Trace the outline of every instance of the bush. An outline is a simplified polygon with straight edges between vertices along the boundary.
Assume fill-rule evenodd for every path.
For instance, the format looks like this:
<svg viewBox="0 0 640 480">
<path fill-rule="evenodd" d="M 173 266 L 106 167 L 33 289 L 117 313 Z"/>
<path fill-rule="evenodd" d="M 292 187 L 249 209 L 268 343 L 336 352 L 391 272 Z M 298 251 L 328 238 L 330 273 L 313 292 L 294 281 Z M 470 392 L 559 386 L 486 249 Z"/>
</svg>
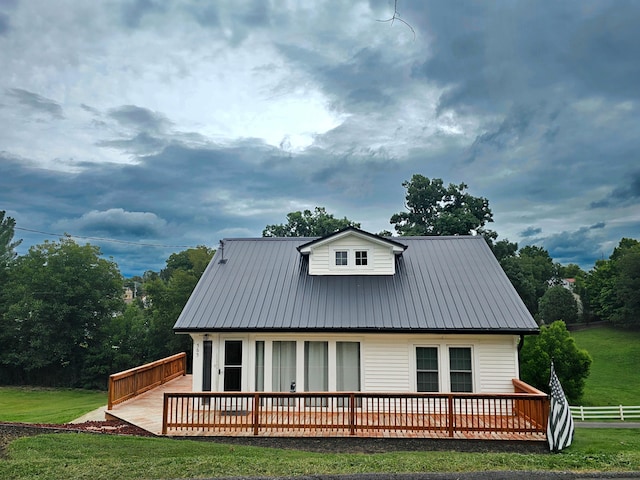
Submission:
<svg viewBox="0 0 640 480">
<path fill-rule="evenodd" d="M 586 379 L 589 375 L 592 359 L 586 350 L 578 348 L 566 327 L 565 322 L 557 321 L 548 326 L 542 326 L 539 336 L 528 336 L 520 352 L 520 375 L 522 380 L 535 387 L 548 393 L 549 389 L 550 365 L 553 359 L 556 372 L 569 403 L 576 404 L 582 396 Z"/>
</svg>

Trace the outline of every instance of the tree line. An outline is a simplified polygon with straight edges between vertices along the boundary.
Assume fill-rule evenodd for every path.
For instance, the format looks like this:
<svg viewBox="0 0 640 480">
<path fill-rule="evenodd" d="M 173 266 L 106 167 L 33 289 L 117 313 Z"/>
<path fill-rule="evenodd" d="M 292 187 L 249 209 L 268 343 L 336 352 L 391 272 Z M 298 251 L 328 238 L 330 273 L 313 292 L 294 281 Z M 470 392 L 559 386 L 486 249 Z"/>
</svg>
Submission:
<svg viewBox="0 0 640 480">
<path fill-rule="evenodd" d="M 103 258 L 98 246 L 76 244 L 70 237 L 33 246 L 21 257 L 14 252 L 20 241 L 14 241 L 15 220 L 0 212 L 0 383 L 95 388 L 104 388 L 109 374 L 182 351 L 191 351 L 191 341 L 187 335 L 173 335 L 172 327 L 215 251 L 203 245 L 170 255 L 160 272 L 147 271 L 143 276 L 123 279 L 115 262 Z M 540 337 L 528 337 L 523 352 L 540 357 L 540 344 L 546 344 L 545 357 L 568 358 L 555 367 L 560 378 L 587 378 L 590 362 L 588 355 L 567 341 L 565 324 L 581 321 L 606 320 L 623 327 L 640 327 L 640 243 L 636 240 L 623 238 L 608 260 L 599 260 L 588 273 L 576 265 L 563 266 L 555 262 L 544 248 L 528 245 L 521 248 L 507 239 L 498 240 L 498 234 L 486 226 L 494 220 L 487 198 L 470 196 L 464 183 L 447 185 L 440 179 L 431 179 L 417 174 L 404 183 L 406 211 L 391 215 L 390 222 L 398 236 L 427 235 L 482 235 L 530 312 L 543 327 Z M 360 224 L 347 218 L 336 218 L 322 206 L 312 210 L 290 212 L 283 224 L 266 225 L 262 236 L 324 236 L 350 226 L 359 228 Z M 539 359 L 535 369 L 526 359 L 521 362 L 524 380 L 544 389 L 549 368 Z M 131 303 L 124 304 L 123 287 L 128 287 L 138 293 Z M 561 284 L 565 278 L 575 279 L 572 291 Z M 575 393 L 566 392 L 570 398 L 580 396 L 581 386 L 578 380 Z M 543 340 L 550 335 L 555 341 Z M 380 235 L 393 235 L 385 230 Z"/>
</svg>

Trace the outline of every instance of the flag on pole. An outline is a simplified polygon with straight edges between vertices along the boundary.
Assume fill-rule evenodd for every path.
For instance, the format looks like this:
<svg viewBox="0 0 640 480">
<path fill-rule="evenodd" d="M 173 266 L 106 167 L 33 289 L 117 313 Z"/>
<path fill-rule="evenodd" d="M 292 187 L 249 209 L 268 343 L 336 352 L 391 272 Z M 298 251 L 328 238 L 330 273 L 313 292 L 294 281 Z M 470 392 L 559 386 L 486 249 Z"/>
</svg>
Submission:
<svg viewBox="0 0 640 480">
<path fill-rule="evenodd" d="M 547 428 L 547 437 L 549 445 L 551 451 L 557 452 L 571 445 L 574 432 L 574 424 L 569 405 L 566 398 L 559 380 L 555 372 L 554 366 L 552 361 L 551 366 L 550 385 L 550 409 Z"/>
</svg>

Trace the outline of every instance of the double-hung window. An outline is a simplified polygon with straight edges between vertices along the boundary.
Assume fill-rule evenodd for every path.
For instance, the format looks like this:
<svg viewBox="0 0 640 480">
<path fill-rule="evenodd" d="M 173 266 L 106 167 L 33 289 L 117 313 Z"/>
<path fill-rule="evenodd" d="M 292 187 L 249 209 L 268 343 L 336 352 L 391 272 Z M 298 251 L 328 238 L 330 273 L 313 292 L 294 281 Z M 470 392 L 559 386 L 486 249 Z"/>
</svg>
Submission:
<svg viewBox="0 0 640 480">
<path fill-rule="evenodd" d="M 439 392 L 438 358 L 438 349 L 435 347 L 416 347 L 416 352 L 417 392 Z"/>
<path fill-rule="evenodd" d="M 367 266 L 368 264 L 367 251 L 365 250 L 356 250 L 355 253 L 355 265 L 358 266 Z"/>
<path fill-rule="evenodd" d="M 449 347 L 450 371 L 450 388 L 451 392 L 473 392 L 472 369 L 472 363 L 471 348 L 467 347 Z"/>
</svg>

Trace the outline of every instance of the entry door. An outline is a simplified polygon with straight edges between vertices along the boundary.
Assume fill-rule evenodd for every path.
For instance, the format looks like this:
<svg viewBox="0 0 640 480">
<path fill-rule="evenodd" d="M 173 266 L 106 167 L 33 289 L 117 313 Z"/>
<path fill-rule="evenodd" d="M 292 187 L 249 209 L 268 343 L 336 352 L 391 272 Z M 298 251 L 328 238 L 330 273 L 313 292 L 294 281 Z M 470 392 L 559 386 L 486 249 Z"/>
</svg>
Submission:
<svg viewBox="0 0 640 480">
<path fill-rule="evenodd" d="M 242 342 L 241 340 L 225 340 L 224 354 L 223 387 L 224 391 L 233 392 L 238 392 L 242 390 Z"/>
<path fill-rule="evenodd" d="M 212 383 L 212 340 L 205 340 L 203 343 L 203 366 L 202 391 L 211 391 Z"/>
</svg>

